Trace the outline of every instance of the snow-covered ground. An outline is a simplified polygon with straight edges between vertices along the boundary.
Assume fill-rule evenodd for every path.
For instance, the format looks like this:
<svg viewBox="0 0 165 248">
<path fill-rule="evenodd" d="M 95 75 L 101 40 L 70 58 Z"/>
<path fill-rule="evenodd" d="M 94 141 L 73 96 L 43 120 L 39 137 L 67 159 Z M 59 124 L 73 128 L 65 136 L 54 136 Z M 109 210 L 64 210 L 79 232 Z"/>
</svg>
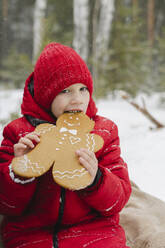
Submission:
<svg viewBox="0 0 165 248">
<path fill-rule="evenodd" d="M 121 144 L 122 156 L 127 163 L 129 168 L 130 178 L 143 190 L 165 201 L 165 128 L 160 130 L 150 130 L 150 128 L 155 126 L 139 112 L 129 104 L 118 96 L 114 99 L 110 95 L 107 99 L 99 100 L 97 104 L 99 111 L 98 113 L 113 120 L 118 125 Z M 21 101 L 22 93 L 21 89 L 16 91 L 0 91 L 0 120 L 7 119 L 10 113 L 16 111 Z M 147 108 L 160 122 L 165 123 L 165 110 L 158 105 L 158 95 L 154 95 L 151 97 L 145 97 Z M 0 125 L 0 142 L 2 139 L 2 125 Z M 141 105 L 141 97 L 139 97 L 135 100 Z"/>
<path fill-rule="evenodd" d="M 99 113 L 110 118 L 118 125 L 121 144 L 122 156 L 127 163 L 129 168 L 130 178 L 135 182 L 136 182 L 141 189 L 155 196 L 160 198 L 165 201 L 165 135 L 165 128 L 158 130 L 150 130 L 150 128 L 155 126 L 143 115 L 128 103 L 120 98 L 113 100 L 110 98 L 105 100 L 100 100 L 98 103 Z M 156 95 L 150 98 L 146 98 L 147 109 L 151 112 L 153 116 L 163 123 L 165 123 L 165 110 L 161 109 L 158 105 L 158 98 Z M 140 98 L 136 100 L 141 106 L 142 102 Z"/>
</svg>

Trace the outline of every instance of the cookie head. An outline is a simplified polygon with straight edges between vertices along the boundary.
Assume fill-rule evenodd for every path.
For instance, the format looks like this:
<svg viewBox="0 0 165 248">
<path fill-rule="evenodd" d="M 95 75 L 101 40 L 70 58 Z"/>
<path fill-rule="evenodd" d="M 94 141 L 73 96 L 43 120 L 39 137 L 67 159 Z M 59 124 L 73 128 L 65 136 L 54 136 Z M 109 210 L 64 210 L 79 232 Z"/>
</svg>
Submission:
<svg viewBox="0 0 165 248">
<path fill-rule="evenodd" d="M 57 128 L 66 128 L 68 130 L 76 130 L 78 132 L 83 130 L 83 132 L 89 132 L 93 129 L 95 124 L 94 121 L 90 120 L 90 118 L 82 112 L 78 113 L 65 113 L 58 118 L 57 123 Z"/>
</svg>

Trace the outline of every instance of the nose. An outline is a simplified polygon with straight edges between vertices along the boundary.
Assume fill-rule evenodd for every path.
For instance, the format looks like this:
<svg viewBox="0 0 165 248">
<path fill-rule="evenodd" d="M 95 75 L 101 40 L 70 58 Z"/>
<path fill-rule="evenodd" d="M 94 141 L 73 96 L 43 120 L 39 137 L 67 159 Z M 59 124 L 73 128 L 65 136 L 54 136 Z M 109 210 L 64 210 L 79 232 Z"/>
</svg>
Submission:
<svg viewBox="0 0 165 248">
<path fill-rule="evenodd" d="M 82 102 L 82 97 L 80 93 L 78 92 L 74 92 L 72 95 L 71 100 L 71 104 L 81 104 Z"/>
</svg>

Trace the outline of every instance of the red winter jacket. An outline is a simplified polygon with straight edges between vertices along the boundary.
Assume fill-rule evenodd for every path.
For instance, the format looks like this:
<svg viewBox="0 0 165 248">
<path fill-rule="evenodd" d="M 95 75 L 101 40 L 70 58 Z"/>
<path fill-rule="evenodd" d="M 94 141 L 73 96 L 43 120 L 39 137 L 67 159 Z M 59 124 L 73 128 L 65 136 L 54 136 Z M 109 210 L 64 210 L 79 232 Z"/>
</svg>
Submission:
<svg viewBox="0 0 165 248">
<path fill-rule="evenodd" d="M 12 122 L 6 126 L 3 133 L 4 137 L 0 150 L 0 214 L 5 215 L 1 228 L 2 237 L 5 247 L 10 248 L 31 248 L 35 247 L 46 248 L 68 248 L 72 247 L 81 248 L 106 248 L 127 248 L 126 244 L 124 231 L 119 225 L 119 213 L 128 200 L 131 192 L 131 188 L 128 173 L 127 166 L 120 156 L 120 150 L 117 126 L 112 121 L 94 114 L 92 117 L 95 122 L 95 126 L 93 132 L 100 135 L 104 140 L 104 146 L 96 155 L 99 162 L 99 176 L 93 185 L 85 189 L 78 191 L 72 191 L 62 188 L 53 181 L 51 170 L 42 176 L 36 179 L 28 179 L 17 177 L 13 172 L 11 168 L 11 162 L 13 158 L 13 145 L 19 141 L 20 137 L 34 130 L 35 123 L 41 119 L 46 121 L 53 122 L 53 117 L 48 113 L 44 112 L 34 101 L 27 87 L 30 81 L 30 76 L 26 83 L 22 107 L 22 112 L 26 115 Z M 92 109 L 95 103 L 91 103 L 88 112 L 91 117 Z M 29 119 L 29 115 L 34 118 Z"/>
</svg>

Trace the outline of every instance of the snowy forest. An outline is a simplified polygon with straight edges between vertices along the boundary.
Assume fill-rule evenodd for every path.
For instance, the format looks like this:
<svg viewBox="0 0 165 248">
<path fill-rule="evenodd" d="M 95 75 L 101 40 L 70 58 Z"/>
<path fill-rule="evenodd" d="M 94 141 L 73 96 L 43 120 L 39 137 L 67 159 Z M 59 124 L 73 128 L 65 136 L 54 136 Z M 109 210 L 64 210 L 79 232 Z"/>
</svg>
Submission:
<svg viewBox="0 0 165 248">
<path fill-rule="evenodd" d="M 85 60 L 92 75 L 94 83 L 94 99 L 98 108 L 98 114 L 114 121 L 118 127 L 122 159 L 127 163 L 130 179 L 133 184 L 132 198 L 121 215 L 121 220 L 126 218 L 126 225 L 141 218 L 141 222 L 135 222 L 136 236 L 127 240 L 131 248 L 156 248 L 165 247 L 165 182 L 164 178 L 165 172 L 164 162 L 165 158 L 164 150 L 165 144 L 165 0 L 34 0 L 0 0 L 0 144 L 3 139 L 3 129 L 11 121 L 21 116 L 20 104 L 21 104 L 25 80 L 33 70 L 35 63 L 44 46 L 50 42 L 58 42 L 73 47 Z M 132 214 L 131 221 L 127 218 L 128 212 Z M 127 238 L 129 231 L 133 235 L 132 229 L 126 230 Z M 146 228 L 150 228 L 150 233 L 146 233 Z M 140 243 L 136 243 L 139 237 Z"/>
<path fill-rule="evenodd" d="M 60 42 L 75 48 L 88 64 L 91 71 L 95 82 L 95 91 L 96 97 L 101 97 L 105 95 L 110 91 L 119 90 L 123 90 L 135 97 L 140 91 L 149 94 L 153 92 L 162 92 L 165 88 L 165 58 L 164 54 L 165 46 L 165 1 L 147 0 L 75 0 L 71 1 L 59 0 L 0 0 L 0 87 L 17 88 L 21 88 L 27 76 L 32 70 L 35 61 L 44 45 L 52 41 Z"/>
</svg>

